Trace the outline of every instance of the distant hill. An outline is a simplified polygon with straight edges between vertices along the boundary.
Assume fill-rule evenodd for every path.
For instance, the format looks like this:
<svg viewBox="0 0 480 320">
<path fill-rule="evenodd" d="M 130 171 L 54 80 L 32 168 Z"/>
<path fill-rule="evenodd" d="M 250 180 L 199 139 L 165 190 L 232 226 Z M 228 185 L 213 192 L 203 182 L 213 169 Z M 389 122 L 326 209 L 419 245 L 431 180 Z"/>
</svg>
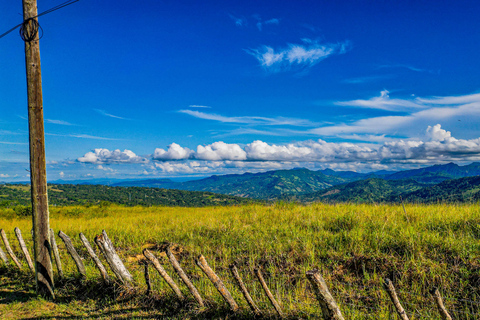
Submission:
<svg viewBox="0 0 480 320">
<path fill-rule="evenodd" d="M 155 188 L 127 187 L 116 187 L 100 185 L 95 185 L 49 184 L 48 189 L 49 205 L 56 205 L 98 204 L 104 202 L 109 202 L 134 206 L 139 205 L 146 206 L 155 205 L 195 207 L 201 206 L 230 205 L 252 203 L 251 199 L 205 192 L 177 190 L 171 190 Z M 21 205 L 28 205 L 30 202 L 30 185 L 10 185 L 0 185 L 0 205 L 4 206 Z"/>
<path fill-rule="evenodd" d="M 386 202 L 395 201 L 398 197 L 406 192 L 416 191 L 426 186 L 413 180 L 390 180 L 390 181 L 378 178 L 370 178 L 368 179 L 362 180 L 340 185 L 318 192 L 296 196 L 295 199 L 304 202 L 324 201 L 327 202 L 356 202 L 360 203 L 377 202 Z"/>
<path fill-rule="evenodd" d="M 410 170 L 401 171 L 385 176 L 385 179 L 389 180 L 410 179 L 416 180 L 418 182 L 435 184 L 446 180 L 480 175 L 480 163 L 475 162 L 468 165 L 460 166 L 454 163 L 450 163 L 443 165 L 435 165 L 423 168 Z"/>
<path fill-rule="evenodd" d="M 217 176 L 213 176 L 204 179 L 184 182 L 178 182 L 155 180 L 128 181 L 115 184 L 117 186 L 152 186 L 172 189 L 205 191 L 258 199 L 274 199 L 281 198 L 287 195 L 309 193 L 328 188 L 335 185 L 350 181 L 347 179 L 331 175 L 326 175 L 319 171 L 312 171 L 302 168 L 303 169 L 284 170 L 280 170 L 257 173 L 251 173 Z"/>
<path fill-rule="evenodd" d="M 402 195 L 405 201 L 419 203 L 449 202 L 475 202 L 480 200 L 480 176 L 475 176 L 473 177 L 468 177 L 457 179 L 448 180 L 435 185 L 427 187 Z"/>
</svg>

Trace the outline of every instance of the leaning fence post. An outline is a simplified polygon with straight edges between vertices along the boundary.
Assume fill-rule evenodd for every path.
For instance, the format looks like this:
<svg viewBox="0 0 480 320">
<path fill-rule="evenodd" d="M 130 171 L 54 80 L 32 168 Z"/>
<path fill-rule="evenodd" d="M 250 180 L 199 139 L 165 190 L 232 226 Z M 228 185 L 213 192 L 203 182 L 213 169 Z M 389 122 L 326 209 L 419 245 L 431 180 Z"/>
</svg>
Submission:
<svg viewBox="0 0 480 320">
<path fill-rule="evenodd" d="M 55 236 L 53 229 L 50 229 L 50 242 L 52 249 L 53 254 L 58 272 L 60 278 L 63 278 L 64 276 L 61 262 L 60 257 L 59 251 L 56 243 Z"/>
<path fill-rule="evenodd" d="M 22 266 L 18 259 L 11 248 L 5 232 L 2 228 L 0 231 L 1 236 L 7 251 L 11 258 L 14 262 L 16 266 L 20 269 L 22 269 Z"/>
<path fill-rule="evenodd" d="M 149 270 L 149 265 L 148 261 L 144 261 L 144 272 L 145 280 L 147 287 L 146 295 L 149 296 L 151 293 L 151 284 Z"/>
<path fill-rule="evenodd" d="M 166 252 L 167 256 L 169 259 L 174 269 L 180 277 L 189 290 L 196 300 L 200 306 L 200 307 L 204 307 L 204 302 L 195 286 L 193 284 L 185 273 L 176 259 L 170 249 L 170 247 L 167 247 Z"/>
<path fill-rule="evenodd" d="M 5 253 L 1 248 L 0 246 L 0 256 L 1 260 L 3 260 L 6 266 L 8 263 L 8 259 Z"/>
<path fill-rule="evenodd" d="M 74 247 L 70 238 L 66 234 L 61 231 L 59 231 L 58 235 L 63 241 L 66 247 L 68 252 L 74 261 L 81 276 L 85 278 L 86 276 L 86 270 L 81 258 Z"/>
<path fill-rule="evenodd" d="M 335 300 L 331 294 L 323 278 L 318 270 L 311 270 L 306 272 L 306 275 L 309 281 L 311 282 L 313 290 L 316 296 L 322 310 L 323 318 L 327 320 L 344 320 L 341 312 Z"/>
<path fill-rule="evenodd" d="M 210 267 L 207 262 L 203 255 L 199 255 L 195 262 L 200 268 L 207 276 L 214 285 L 218 291 L 223 297 L 230 306 L 231 310 L 234 312 L 238 310 L 238 305 L 234 300 L 232 296 L 221 280 Z"/>
<path fill-rule="evenodd" d="M 90 256 L 93 260 L 98 269 L 99 270 L 104 282 L 107 284 L 111 281 L 108 274 L 105 268 L 100 260 L 94 251 L 87 239 L 82 232 L 81 234 L 80 232 L 79 236 L 82 242 L 86 248 Z"/>
<path fill-rule="evenodd" d="M 266 294 L 273 306 L 276 311 L 281 318 L 283 318 L 283 314 L 279 305 L 270 291 L 267 285 L 259 268 L 255 268 L 255 273 L 263 288 Z"/>
<path fill-rule="evenodd" d="M 385 289 L 389 295 L 391 300 L 394 305 L 396 309 L 397 313 L 402 320 L 409 320 L 409 319 L 404 309 L 400 303 L 394 287 L 393 284 L 390 279 L 386 278 L 384 284 Z"/>
<path fill-rule="evenodd" d="M 27 262 L 28 266 L 33 273 L 35 272 L 34 266 L 30 256 L 26 245 L 23 239 L 20 229 L 17 226 L 14 230 L 15 233 L 19 243 L 21 249 L 24 255 Z"/>
<path fill-rule="evenodd" d="M 184 297 L 181 291 L 175 282 L 168 274 L 158 260 L 148 249 L 144 249 L 143 252 L 144 256 L 150 261 L 151 261 L 154 267 L 175 293 L 180 300 L 184 300 Z"/>
<path fill-rule="evenodd" d="M 260 316 L 261 312 L 251 297 L 239 274 L 235 264 L 231 264 L 229 267 L 231 271 L 231 272 L 235 279 L 242 293 L 251 309 L 254 313 L 256 316 Z"/>
<path fill-rule="evenodd" d="M 452 320 L 452 318 L 448 312 L 444 305 L 443 300 L 438 289 L 439 288 L 433 288 L 431 291 L 431 293 L 433 297 L 439 311 L 443 320 Z"/>
<path fill-rule="evenodd" d="M 125 285 L 131 287 L 131 283 L 133 282 L 133 278 L 124 265 L 122 261 L 118 255 L 110 239 L 109 239 L 105 230 L 102 230 L 102 234 L 95 237 L 95 243 L 98 245 L 110 267 L 120 281 Z"/>
</svg>

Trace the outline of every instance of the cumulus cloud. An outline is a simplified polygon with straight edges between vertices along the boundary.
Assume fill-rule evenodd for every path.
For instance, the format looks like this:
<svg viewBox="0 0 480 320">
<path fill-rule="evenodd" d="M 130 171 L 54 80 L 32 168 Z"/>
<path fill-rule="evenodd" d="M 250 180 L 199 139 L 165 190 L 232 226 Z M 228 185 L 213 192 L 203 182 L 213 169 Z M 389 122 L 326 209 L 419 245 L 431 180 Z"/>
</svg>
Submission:
<svg viewBox="0 0 480 320">
<path fill-rule="evenodd" d="M 133 152 L 126 149 L 122 151 L 118 149 L 111 151 L 107 149 L 98 148 L 91 152 L 86 153 L 83 157 L 78 158 L 77 161 L 85 163 L 103 164 L 110 163 L 144 163 L 148 162 L 148 159 L 138 156 Z"/>
<path fill-rule="evenodd" d="M 275 49 L 269 46 L 263 46 L 259 48 L 246 50 L 247 53 L 253 56 L 259 61 L 261 66 L 267 70 L 273 72 L 278 72 L 290 70 L 292 68 L 306 68 L 311 67 L 330 56 L 336 54 L 344 54 L 350 49 L 351 45 L 349 41 L 333 44 L 322 44 L 317 41 L 309 39 L 302 39 L 303 44 L 288 44 L 286 48 Z"/>
<path fill-rule="evenodd" d="M 386 165 L 385 164 L 398 162 L 411 163 L 419 163 L 423 161 L 475 161 L 480 160 L 480 138 L 467 140 L 454 138 L 450 132 L 442 129 L 440 124 L 433 126 L 428 126 L 424 133 L 423 139 L 397 140 L 386 139 L 383 143 L 371 143 L 327 142 L 321 139 L 315 141 L 310 140 L 281 145 L 271 144 L 258 140 L 244 146 L 243 148 L 237 144 L 227 144 L 221 141 L 205 146 L 198 146 L 196 152 L 190 151 L 188 158 L 194 160 L 188 168 L 184 166 L 183 171 L 197 171 L 204 167 L 199 164 L 198 160 L 206 160 L 213 162 L 235 163 L 238 168 L 239 163 L 260 162 L 276 162 L 283 163 L 292 162 L 333 163 L 368 162 Z M 156 166 L 161 166 L 162 170 L 167 171 L 171 168 L 181 168 L 185 163 L 173 166 L 172 162 L 168 164 L 155 163 Z M 155 160 L 177 160 L 156 157 Z M 186 149 L 176 145 L 179 150 Z M 178 159 L 187 159 L 186 156 Z"/>
<path fill-rule="evenodd" d="M 214 161 L 223 160 L 246 160 L 247 156 L 246 152 L 237 144 L 227 144 L 221 141 L 205 146 L 198 146 L 195 156 L 196 159 L 207 160 L 216 160 Z"/>
<path fill-rule="evenodd" d="M 8 174 L 0 174 L 0 178 L 8 178 L 11 176 Z"/>
<path fill-rule="evenodd" d="M 154 152 L 153 159 L 156 160 L 180 160 L 187 159 L 192 155 L 193 151 L 187 148 L 184 148 L 179 145 L 175 143 L 173 143 L 169 145 L 167 150 L 162 149 L 160 148 L 156 148 Z"/>
</svg>

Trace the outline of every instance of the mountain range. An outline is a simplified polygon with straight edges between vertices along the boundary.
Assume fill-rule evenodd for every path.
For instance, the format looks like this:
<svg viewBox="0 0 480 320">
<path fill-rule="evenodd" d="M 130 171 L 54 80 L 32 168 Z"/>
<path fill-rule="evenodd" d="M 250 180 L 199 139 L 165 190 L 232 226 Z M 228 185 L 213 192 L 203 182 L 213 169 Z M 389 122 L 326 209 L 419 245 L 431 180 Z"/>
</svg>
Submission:
<svg viewBox="0 0 480 320">
<path fill-rule="evenodd" d="M 265 172 L 224 175 L 215 175 L 206 178 L 186 181 L 175 181 L 167 179 L 121 180 L 110 179 L 71 181 L 52 181 L 51 184 L 64 185 L 103 185 L 113 187 L 135 187 L 207 192 L 245 198 L 265 200 L 277 200 L 281 199 L 305 202 L 321 201 L 356 202 L 397 202 L 401 199 L 411 202 L 429 203 L 439 201 L 477 201 L 480 197 L 480 163 L 475 162 L 468 165 L 460 166 L 454 163 L 435 165 L 417 169 L 398 171 L 379 171 L 367 173 L 360 173 L 352 171 L 336 171 L 329 169 L 314 171 L 303 168 L 287 170 L 277 170 Z"/>
</svg>

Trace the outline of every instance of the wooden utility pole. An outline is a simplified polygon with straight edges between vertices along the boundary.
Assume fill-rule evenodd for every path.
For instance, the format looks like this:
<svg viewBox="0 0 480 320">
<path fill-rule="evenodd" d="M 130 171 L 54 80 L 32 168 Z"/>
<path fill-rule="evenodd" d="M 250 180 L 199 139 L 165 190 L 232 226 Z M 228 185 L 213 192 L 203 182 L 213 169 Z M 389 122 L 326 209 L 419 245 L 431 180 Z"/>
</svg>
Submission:
<svg viewBox="0 0 480 320">
<path fill-rule="evenodd" d="M 54 288 L 50 241 L 49 236 L 49 216 L 47 190 L 45 148 L 43 108 L 42 88 L 40 58 L 39 41 L 39 37 L 35 30 L 38 26 L 37 15 L 37 0 L 23 0 L 23 17 L 24 21 L 23 28 L 25 34 L 34 34 L 34 39 L 25 39 L 25 53 L 28 99 L 29 138 L 30 154 L 31 196 L 32 201 L 34 240 L 35 270 L 37 289 L 37 293 L 46 296 L 50 295 L 54 298 L 53 288 Z"/>
</svg>

